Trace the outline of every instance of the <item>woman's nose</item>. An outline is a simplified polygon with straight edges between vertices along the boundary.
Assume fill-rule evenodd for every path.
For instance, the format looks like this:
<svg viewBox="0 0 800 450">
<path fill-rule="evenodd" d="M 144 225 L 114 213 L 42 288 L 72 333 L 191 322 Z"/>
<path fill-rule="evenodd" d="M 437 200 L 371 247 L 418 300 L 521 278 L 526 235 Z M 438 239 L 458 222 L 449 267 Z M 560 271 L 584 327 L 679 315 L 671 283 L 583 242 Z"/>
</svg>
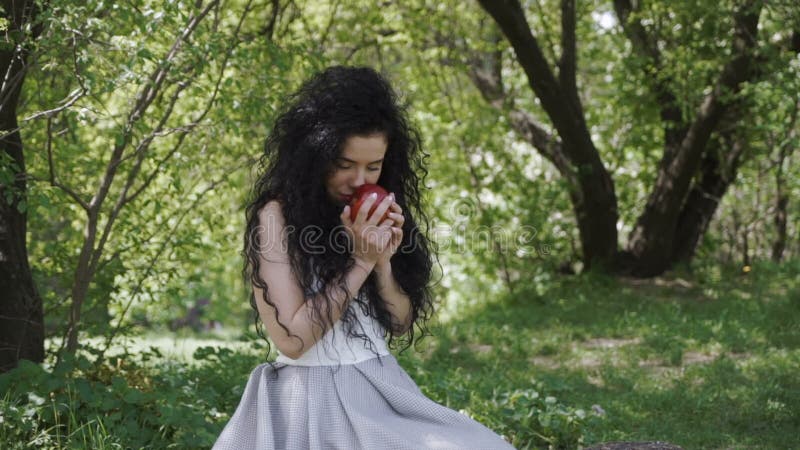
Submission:
<svg viewBox="0 0 800 450">
<path fill-rule="evenodd" d="M 352 181 L 352 187 L 357 188 L 364 184 L 365 184 L 365 175 L 363 171 L 358 171 L 358 172 L 355 177 Z"/>
</svg>

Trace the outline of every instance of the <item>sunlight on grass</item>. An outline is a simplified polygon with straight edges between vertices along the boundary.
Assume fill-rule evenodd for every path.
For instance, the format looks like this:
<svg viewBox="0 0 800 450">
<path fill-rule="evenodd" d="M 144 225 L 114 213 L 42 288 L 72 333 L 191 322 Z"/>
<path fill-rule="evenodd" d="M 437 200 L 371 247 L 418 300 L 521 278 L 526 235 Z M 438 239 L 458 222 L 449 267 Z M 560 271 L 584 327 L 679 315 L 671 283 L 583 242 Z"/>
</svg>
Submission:
<svg viewBox="0 0 800 450">
<path fill-rule="evenodd" d="M 472 417 L 509 439 L 517 448 L 542 448 L 555 441 L 560 449 L 616 440 L 643 441 L 663 440 L 688 448 L 794 448 L 800 423 L 800 379 L 797 375 L 800 362 L 800 282 L 790 269 L 757 267 L 745 277 L 717 268 L 688 277 L 630 281 L 592 275 L 551 278 L 546 288 L 521 286 L 514 296 L 503 295 L 452 305 L 450 320 L 443 324 L 436 316 L 429 326 L 434 334 L 403 353 L 391 349 L 400 363 L 428 398 Z M 243 387 L 253 367 L 265 361 L 266 342 L 251 332 L 222 334 L 154 333 L 117 341 L 108 359 L 98 368 L 79 358 L 73 362 L 77 375 L 59 376 L 50 366 L 28 365 L 20 377 L 4 381 L 11 387 L 0 403 L 2 418 L 18 425 L 0 429 L 0 448 L 4 442 L 37 442 L 56 448 L 86 445 L 99 448 L 126 447 L 132 442 L 183 442 L 187 447 L 210 445 L 240 399 Z M 100 339 L 81 341 L 96 347 Z"/>
<path fill-rule="evenodd" d="M 196 350 L 203 347 L 219 347 L 241 352 L 256 350 L 266 353 L 266 343 L 260 338 L 254 335 L 243 338 L 236 334 L 209 333 L 205 335 L 195 335 L 178 333 L 165 332 L 161 333 L 150 333 L 137 336 L 121 338 L 114 344 L 109 352 L 109 357 L 118 354 L 125 349 L 130 353 L 140 353 L 154 347 L 168 360 L 183 362 L 191 362 Z M 95 347 L 105 343 L 102 338 L 89 338 L 84 340 Z M 272 353 L 276 347 L 271 344 Z"/>
<path fill-rule="evenodd" d="M 513 373 L 531 375 L 568 404 L 586 409 L 597 405 L 608 414 L 588 432 L 596 442 L 612 440 L 665 440 L 690 448 L 720 448 L 744 446 L 760 448 L 790 448 L 800 425 L 800 413 L 789 405 L 800 405 L 800 380 L 796 376 L 800 361 L 800 312 L 799 282 L 790 268 L 761 267 L 744 277 L 719 268 L 697 274 L 696 279 L 663 277 L 652 280 L 619 280 L 593 276 L 557 278 L 545 296 L 537 296 L 532 288 L 529 295 L 493 299 L 482 305 L 464 306 L 459 316 L 448 323 L 451 339 L 461 347 L 449 364 L 470 366 L 475 358 L 487 367 L 502 365 L 509 375 L 508 384 L 518 386 L 526 384 Z M 487 346 L 492 346 L 492 353 L 480 352 Z"/>
</svg>

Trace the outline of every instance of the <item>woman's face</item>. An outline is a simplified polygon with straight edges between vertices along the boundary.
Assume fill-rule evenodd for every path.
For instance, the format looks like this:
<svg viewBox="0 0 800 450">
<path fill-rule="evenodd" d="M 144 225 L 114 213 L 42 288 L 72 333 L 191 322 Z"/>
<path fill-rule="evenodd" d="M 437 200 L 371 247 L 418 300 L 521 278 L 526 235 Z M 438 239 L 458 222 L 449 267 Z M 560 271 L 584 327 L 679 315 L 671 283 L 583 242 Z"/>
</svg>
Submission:
<svg viewBox="0 0 800 450">
<path fill-rule="evenodd" d="M 377 184 L 382 170 L 383 160 L 388 146 L 385 134 L 379 133 L 365 136 L 354 135 L 346 139 L 341 153 L 333 163 L 333 172 L 326 181 L 326 189 L 333 202 L 340 205 L 348 204 L 351 196 L 362 184 Z"/>
</svg>

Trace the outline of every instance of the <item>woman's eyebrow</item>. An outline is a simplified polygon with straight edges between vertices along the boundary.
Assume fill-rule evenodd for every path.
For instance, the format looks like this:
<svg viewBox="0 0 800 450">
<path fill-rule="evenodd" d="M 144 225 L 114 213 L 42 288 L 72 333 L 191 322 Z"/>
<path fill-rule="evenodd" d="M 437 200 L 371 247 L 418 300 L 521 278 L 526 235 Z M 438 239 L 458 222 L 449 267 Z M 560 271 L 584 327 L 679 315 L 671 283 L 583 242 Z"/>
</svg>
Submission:
<svg viewBox="0 0 800 450">
<path fill-rule="evenodd" d="M 352 163 L 357 163 L 356 161 L 349 159 L 345 157 L 338 157 L 338 159 L 346 161 Z M 382 162 L 383 160 L 383 158 L 380 159 L 369 163 L 367 164 L 372 164 Z"/>
</svg>

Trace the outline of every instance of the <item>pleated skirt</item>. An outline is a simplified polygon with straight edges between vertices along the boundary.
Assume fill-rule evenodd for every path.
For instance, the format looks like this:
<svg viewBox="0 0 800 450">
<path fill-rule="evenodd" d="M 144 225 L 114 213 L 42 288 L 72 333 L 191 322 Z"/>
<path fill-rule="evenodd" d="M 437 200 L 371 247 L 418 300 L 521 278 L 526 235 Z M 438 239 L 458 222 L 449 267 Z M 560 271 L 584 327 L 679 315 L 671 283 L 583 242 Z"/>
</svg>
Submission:
<svg viewBox="0 0 800 450">
<path fill-rule="evenodd" d="M 475 449 L 488 450 L 515 449 L 500 436 L 477 421 L 427 398 L 392 354 L 355 363 L 336 366 L 302 366 L 274 363 L 275 369 L 267 363 L 257 366 L 251 374 L 238 407 L 218 438 L 212 450 L 284 449 L 291 450 L 323 449 L 328 450 L 382 449 L 399 450 L 450 449 L 454 450 Z"/>
</svg>

